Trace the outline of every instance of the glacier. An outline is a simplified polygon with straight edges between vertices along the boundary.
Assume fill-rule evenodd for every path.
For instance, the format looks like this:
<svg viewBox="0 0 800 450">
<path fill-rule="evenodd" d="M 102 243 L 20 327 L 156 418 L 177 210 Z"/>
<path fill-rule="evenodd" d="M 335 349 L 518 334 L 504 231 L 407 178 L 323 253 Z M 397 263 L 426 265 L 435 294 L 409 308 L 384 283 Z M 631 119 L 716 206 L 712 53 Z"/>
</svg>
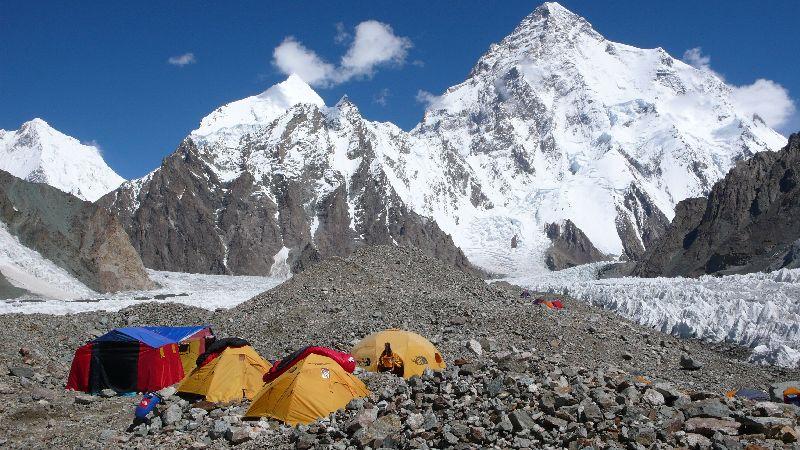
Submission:
<svg viewBox="0 0 800 450">
<path fill-rule="evenodd" d="M 637 278 L 633 277 L 598 279 L 597 272 L 606 263 L 593 263 L 556 272 L 509 277 L 504 280 L 538 292 L 557 292 L 615 312 L 640 324 L 680 337 L 701 339 L 714 342 L 732 342 L 752 349 L 751 361 L 793 367 L 800 365 L 800 269 L 782 269 L 774 272 L 692 278 Z"/>
</svg>

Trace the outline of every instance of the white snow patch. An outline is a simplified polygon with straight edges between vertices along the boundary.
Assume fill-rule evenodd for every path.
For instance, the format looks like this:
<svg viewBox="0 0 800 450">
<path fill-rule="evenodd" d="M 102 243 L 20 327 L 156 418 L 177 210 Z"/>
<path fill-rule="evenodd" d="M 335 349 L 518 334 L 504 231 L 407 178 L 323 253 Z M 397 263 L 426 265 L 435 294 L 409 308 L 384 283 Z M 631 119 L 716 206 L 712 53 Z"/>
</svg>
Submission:
<svg viewBox="0 0 800 450">
<path fill-rule="evenodd" d="M 149 276 L 162 287 L 145 291 L 131 291 L 105 295 L 94 293 L 78 299 L 44 299 L 40 297 L 24 297 L 19 299 L 0 301 L 0 314 L 17 313 L 29 314 L 36 313 L 59 315 L 99 310 L 116 311 L 129 306 L 150 302 L 165 303 L 178 303 L 213 310 L 219 308 L 230 308 L 248 300 L 265 291 L 273 288 L 283 282 L 286 278 L 253 276 L 208 275 L 148 270 Z M 175 295 L 163 299 L 155 300 L 154 295 Z M 147 297 L 145 301 L 137 298 Z"/>
<path fill-rule="evenodd" d="M 282 280 L 286 280 L 292 277 L 291 270 L 287 262 L 290 249 L 284 246 L 273 257 L 273 264 L 270 269 L 270 277 Z"/>
</svg>

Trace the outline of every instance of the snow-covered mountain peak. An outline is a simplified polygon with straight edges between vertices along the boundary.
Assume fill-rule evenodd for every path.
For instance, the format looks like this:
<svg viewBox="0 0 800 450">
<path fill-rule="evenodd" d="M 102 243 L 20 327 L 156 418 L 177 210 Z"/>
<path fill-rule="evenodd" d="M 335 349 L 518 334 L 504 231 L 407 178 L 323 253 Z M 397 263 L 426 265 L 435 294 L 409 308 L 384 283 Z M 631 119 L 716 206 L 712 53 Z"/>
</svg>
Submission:
<svg viewBox="0 0 800 450">
<path fill-rule="evenodd" d="M 124 180 L 105 163 L 97 146 L 84 144 L 74 138 L 64 134 L 52 127 L 44 120 L 36 118 L 21 125 L 19 130 L 0 132 L 0 169 L 8 172 L 15 176 L 34 182 L 45 183 L 89 201 L 93 201 L 110 191 L 116 189 Z"/>
<path fill-rule="evenodd" d="M 310 86 L 297 75 L 292 74 L 286 80 L 271 87 L 262 93 L 223 105 L 202 119 L 199 128 L 192 132 L 193 137 L 203 140 L 215 140 L 219 138 L 237 141 L 244 134 L 251 131 L 253 127 L 264 126 L 282 114 L 292 106 L 301 103 L 309 103 L 324 107 L 324 101 Z"/>
</svg>

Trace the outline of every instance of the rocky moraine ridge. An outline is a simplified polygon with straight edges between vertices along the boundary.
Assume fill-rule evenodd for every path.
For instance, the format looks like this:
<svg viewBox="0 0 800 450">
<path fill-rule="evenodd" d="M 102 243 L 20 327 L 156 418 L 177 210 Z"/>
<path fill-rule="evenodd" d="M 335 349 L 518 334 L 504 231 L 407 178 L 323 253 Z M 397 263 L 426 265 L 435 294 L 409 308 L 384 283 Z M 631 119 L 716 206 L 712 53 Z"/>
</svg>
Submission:
<svg viewBox="0 0 800 450">
<path fill-rule="evenodd" d="M 740 386 L 765 390 L 800 377 L 800 371 L 749 365 L 746 348 L 679 339 L 627 322 L 611 313 L 568 298 L 561 312 L 539 307 L 520 297 L 520 289 L 506 283 L 488 284 L 477 277 L 452 268 L 413 249 L 391 246 L 359 247 L 349 259 L 332 258 L 315 265 L 284 284 L 230 310 L 209 311 L 175 304 L 145 304 L 113 313 L 97 312 L 68 316 L 0 315 L 0 445 L 16 448 L 70 447 L 251 448 L 436 448 L 761 449 L 798 448 L 800 410 L 790 405 L 725 397 L 724 392 Z M 347 349 L 367 333 L 389 327 L 402 327 L 426 335 L 443 352 L 448 369 L 406 381 L 386 374 L 359 374 L 373 393 L 370 398 L 354 401 L 345 408 L 311 425 L 289 428 L 271 420 L 241 421 L 246 405 L 218 405 L 188 402 L 172 395 L 162 405 L 152 423 L 125 433 L 137 398 L 90 396 L 63 391 L 73 350 L 87 339 L 119 325 L 210 323 L 219 336 L 239 336 L 251 342 L 259 353 L 271 360 L 304 345 L 315 344 Z"/>
</svg>

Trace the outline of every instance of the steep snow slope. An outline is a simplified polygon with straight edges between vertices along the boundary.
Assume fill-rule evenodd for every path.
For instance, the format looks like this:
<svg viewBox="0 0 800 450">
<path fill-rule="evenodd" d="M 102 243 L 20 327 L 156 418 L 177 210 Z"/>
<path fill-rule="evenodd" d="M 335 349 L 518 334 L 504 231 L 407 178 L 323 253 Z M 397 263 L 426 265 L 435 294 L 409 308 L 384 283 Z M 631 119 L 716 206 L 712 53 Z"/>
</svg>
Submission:
<svg viewBox="0 0 800 450">
<path fill-rule="evenodd" d="M 49 298 L 70 299 L 96 294 L 94 292 L 76 279 L 64 269 L 47 259 L 37 252 L 24 246 L 18 239 L 10 234 L 5 224 L 0 221 L 0 272 L 14 285 L 35 294 Z"/>
<path fill-rule="evenodd" d="M 754 152 L 779 149 L 787 141 L 757 118 L 737 113 L 730 98 L 731 89 L 712 73 L 697 69 L 671 57 L 662 49 L 640 49 L 606 40 L 587 21 L 553 2 L 540 6 L 500 43 L 491 46 L 463 83 L 450 88 L 428 107 L 423 120 L 412 133 L 412 151 L 427 160 L 404 172 L 408 179 L 400 195 L 419 213 L 433 216 L 445 231 L 451 233 L 472 260 L 513 273 L 526 270 L 529 259 L 541 260 L 543 224 L 571 219 L 602 252 L 637 256 L 664 228 L 678 200 L 707 193 L 712 184 L 724 175 L 738 159 L 750 157 Z M 516 234 L 524 247 L 513 261 L 507 261 L 510 239 Z M 425 163 L 433 161 L 443 164 L 435 169 Z"/>
<path fill-rule="evenodd" d="M 97 147 L 83 144 L 76 139 L 59 132 L 42 120 L 37 118 L 23 124 L 18 131 L 10 131 L 0 130 L 0 169 L 26 180 L 50 185 L 85 200 L 94 201 L 103 195 L 117 188 L 124 180 L 105 163 Z"/>
<path fill-rule="evenodd" d="M 537 291 L 565 293 L 575 298 L 609 309 L 638 322 L 678 336 L 739 343 L 753 349 L 752 361 L 795 367 L 800 363 L 800 269 L 783 269 L 773 272 L 718 277 L 704 276 L 697 278 L 633 278 L 597 279 L 597 271 L 605 263 L 595 263 L 560 271 L 536 275 L 512 277 L 508 281 Z"/>
</svg>

